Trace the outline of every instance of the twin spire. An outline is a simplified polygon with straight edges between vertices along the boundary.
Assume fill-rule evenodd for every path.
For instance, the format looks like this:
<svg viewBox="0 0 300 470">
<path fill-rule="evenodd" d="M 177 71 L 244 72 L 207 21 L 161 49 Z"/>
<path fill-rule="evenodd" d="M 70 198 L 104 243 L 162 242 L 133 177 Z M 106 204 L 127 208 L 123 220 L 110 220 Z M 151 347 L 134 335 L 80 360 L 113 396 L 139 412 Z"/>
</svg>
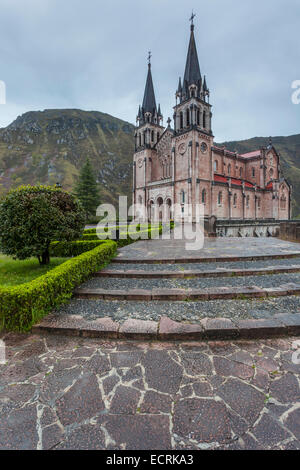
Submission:
<svg viewBox="0 0 300 470">
<path fill-rule="evenodd" d="M 191 18 L 191 29 L 190 38 L 186 62 L 183 83 L 181 83 L 181 78 L 179 78 L 179 82 L 177 91 L 176 96 L 180 99 L 180 103 L 192 97 L 197 97 L 205 101 L 207 96 L 209 96 L 209 90 L 206 81 L 206 77 L 202 78 L 199 63 L 197 49 L 194 34 L 194 27 L 193 20 L 195 16 L 193 12 Z"/>
<path fill-rule="evenodd" d="M 183 84 L 180 77 L 176 95 L 180 100 L 180 102 L 187 100 L 191 97 L 197 97 L 205 101 L 207 96 L 209 96 L 209 91 L 207 85 L 205 75 L 203 79 L 201 75 L 194 33 L 194 27 L 193 20 L 195 16 L 193 12 L 191 18 L 191 31 L 186 63 Z M 151 54 L 149 51 L 148 62 L 148 71 L 144 95 L 142 106 L 139 107 L 137 119 L 138 125 L 140 126 L 148 122 L 150 123 L 159 125 L 163 118 L 161 112 L 160 107 L 157 109 L 151 70 Z"/>
<path fill-rule="evenodd" d="M 153 83 L 151 69 L 151 52 L 149 52 L 148 61 L 148 71 L 142 107 L 140 105 L 138 113 L 137 120 L 139 126 L 143 125 L 146 123 L 150 123 L 159 125 L 163 117 L 161 113 L 160 104 L 157 111 L 157 109 L 155 96 Z"/>
</svg>

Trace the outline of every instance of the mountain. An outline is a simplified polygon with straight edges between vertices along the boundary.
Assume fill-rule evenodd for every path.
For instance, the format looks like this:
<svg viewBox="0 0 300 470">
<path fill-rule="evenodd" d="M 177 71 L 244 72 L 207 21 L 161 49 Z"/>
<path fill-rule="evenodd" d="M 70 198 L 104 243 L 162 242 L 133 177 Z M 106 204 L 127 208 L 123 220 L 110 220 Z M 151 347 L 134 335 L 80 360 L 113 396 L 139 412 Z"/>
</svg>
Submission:
<svg viewBox="0 0 300 470">
<path fill-rule="evenodd" d="M 15 187 L 21 184 L 53 183 L 60 182 L 65 189 L 70 190 L 86 157 L 90 158 L 100 184 L 102 201 L 116 203 L 119 194 L 124 194 L 131 197 L 132 171 L 132 157 L 134 149 L 134 125 L 100 112 L 71 109 L 49 110 L 28 112 L 18 117 L 15 121 L 5 128 L 0 129 L 0 194 L 6 192 L 9 187 Z M 300 134 L 286 137 L 273 137 L 272 141 L 277 150 L 281 155 L 282 168 L 285 176 L 293 186 L 293 217 L 300 216 Z M 269 138 L 265 137 L 256 137 L 248 140 L 225 142 L 216 145 L 224 145 L 230 150 L 242 153 L 257 149 L 268 144 Z"/>
<path fill-rule="evenodd" d="M 102 202 L 116 202 L 118 194 L 124 194 L 131 195 L 132 165 L 132 157 L 134 149 L 134 126 L 128 123 L 104 113 L 91 111 L 85 111 L 73 109 L 49 110 L 28 112 L 19 117 L 7 127 L 0 129 L 0 193 L 6 191 L 10 187 L 15 187 L 21 184 L 49 183 L 54 184 L 58 182 L 67 190 L 71 190 L 74 182 L 85 159 L 89 157 L 95 170 L 96 175 L 100 183 Z"/>
<path fill-rule="evenodd" d="M 272 137 L 272 142 L 281 157 L 281 165 L 284 176 L 292 186 L 292 197 L 293 217 L 300 217 L 300 134 L 283 137 Z M 225 145 L 229 150 L 233 151 L 237 150 L 240 153 L 246 153 L 258 149 L 263 146 L 267 146 L 270 138 L 264 137 L 256 137 L 247 140 L 226 142 L 216 145 Z"/>
</svg>

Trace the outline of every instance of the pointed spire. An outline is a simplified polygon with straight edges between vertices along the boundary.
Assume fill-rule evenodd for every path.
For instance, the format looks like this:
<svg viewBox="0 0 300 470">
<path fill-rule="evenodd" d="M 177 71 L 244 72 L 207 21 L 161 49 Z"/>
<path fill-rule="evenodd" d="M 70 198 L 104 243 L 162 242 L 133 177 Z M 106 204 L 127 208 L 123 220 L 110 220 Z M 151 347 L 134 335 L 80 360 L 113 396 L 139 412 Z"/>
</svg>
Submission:
<svg viewBox="0 0 300 470">
<path fill-rule="evenodd" d="M 204 76 L 203 89 L 204 92 L 208 91 L 206 80 L 206 76 Z"/>
<path fill-rule="evenodd" d="M 197 51 L 194 34 L 194 28 L 193 19 L 195 16 L 193 13 L 191 19 L 191 32 L 189 45 L 186 63 L 184 78 L 183 82 L 185 86 L 189 86 L 194 83 L 196 86 L 201 79 L 201 75 Z"/>
<path fill-rule="evenodd" d="M 180 93 L 182 92 L 182 90 L 181 77 L 179 77 L 179 80 L 177 92 Z"/>
<path fill-rule="evenodd" d="M 143 103 L 142 105 L 143 113 L 148 112 L 150 112 L 153 116 L 157 109 L 156 107 L 156 103 L 154 90 L 152 77 L 151 68 L 151 54 L 149 51 L 148 62 L 148 71 L 145 89 Z"/>
</svg>

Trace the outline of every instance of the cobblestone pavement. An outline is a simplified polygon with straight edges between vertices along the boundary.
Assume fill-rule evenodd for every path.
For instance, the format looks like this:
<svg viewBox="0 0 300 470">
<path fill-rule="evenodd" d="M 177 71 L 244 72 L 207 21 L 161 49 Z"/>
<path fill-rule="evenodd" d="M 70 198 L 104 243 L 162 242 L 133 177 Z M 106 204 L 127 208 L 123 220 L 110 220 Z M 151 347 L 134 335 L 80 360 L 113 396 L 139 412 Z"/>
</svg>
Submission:
<svg viewBox="0 0 300 470">
<path fill-rule="evenodd" d="M 293 364 L 291 357 L 293 338 L 248 342 L 147 343 L 137 342 L 119 342 L 57 336 L 2 334 L 1 338 L 6 342 L 7 365 L 0 365 L 0 449 L 7 449 L 178 449 L 300 449 L 300 397 L 299 380 L 300 366 Z"/>
<path fill-rule="evenodd" d="M 186 302 L 188 301 L 137 301 L 133 301 L 74 299 L 68 304 L 61 306 L 59 310 L 53 313 L 62 319 L 67 316 L 79 316 L 87 320 L 93 321 L 99 318 L 110 317 L 114 321 L 122 323 L 129 318 L 144 320 L 151 320 L 158 321 L 162 316 L 166 315 L 175 321 L 179 321 L 195 323 L 199 322 L 203 318 L 223 317 L 239 319 L 254 318 L 271 318 L 274 314 L 283 313 L 296 313 L 300 311 L 300 296 L 286 296 L 284 297 L 273 297 L 260 299 L 232 300 L 226 300 L 222 299 L 218 300 Z"/>
<path fill-rule="evenodd" d="M 219 262 L 184 264 L 177 263 L 175 264 L 149 264 L 137 263 L 133 265 L 124 263 L 120 264 L 116 263 L 111 263 L 109 266 L 109 270 L 122 271 L 134 270 L 149 271 L 180 271 L 180 272 L 189 270 L 198 271 L 203 271 L 219 269 L 229 270 L 238 269 L 256 269 L 265 268 L 266 266 L 275 268 L 284 266 L 291 267 L 299 267 L 300 263 L 300 256 L 295 258 L 285 259 L 270 259 L 266 264 L 266 260 L 258 261 L 248 261 L 226 262 Z"/>
<path fill-rule="evenodd" d="M 300 284 L 300 273 L 286 273 L 281 274 L 274 274 L 250 276 L 237 276 L 229 277 L 209 278 L 175 279 L 165 279 L 159 278 L 155 279 L 117 278 L 94 278 L 81 285 L 82 288 L 88 288 L 92 289 L 96 288 L 117 290 L 128 289 L 158 289 L 162 287 L 168 289 L 176 288 L 183 289 L 191 288 L 192 289 L 201 289 L 211 287 L 228 287 L 255 286 L 264 288 L 277 287 L 285 284 L 292 283 Z"/>
<path fill-rule="evenodd" d="M 202 258 L 240 256 L 253 256 L 272 255 L 276 252 L 277 254 L 300 253 L 300 244 L 281 240 L 276 238 L 220 238 L 212 239 L 206 238 L 203 249 L 197 250 L 186 250 L 186 240 L 150 240 L 140 241 L 122 248 L 119 251 L 118 258 L 123 259 L 138 259 L 142 260 L 168 258 L 194 258 L 198 257 Z"/>
</svg>

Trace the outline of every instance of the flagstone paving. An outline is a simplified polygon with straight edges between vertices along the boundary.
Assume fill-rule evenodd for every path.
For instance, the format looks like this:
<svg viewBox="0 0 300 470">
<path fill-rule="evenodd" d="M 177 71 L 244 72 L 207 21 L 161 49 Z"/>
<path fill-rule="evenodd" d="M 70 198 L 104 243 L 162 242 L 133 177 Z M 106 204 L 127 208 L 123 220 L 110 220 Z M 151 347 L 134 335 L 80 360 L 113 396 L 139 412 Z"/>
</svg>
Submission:
<svg viewBox="0 0 300 470">
<path fill-rule="evenodd" d="M 123 450 L 146 449 L 154 450 L 167 449 L 300 449 L 300 366 L 292 363 L 293 341 L 297 338 L 252 341 L 204 342 L 133 342 L 111 341 L 50 335 L 24 335 L 11 333 L 0 336 L 6 345 L 7 365 L 0 365 L 0 449 L 117 449 Z"/>
<path fill-rule="evenodd" d="M 281 240 L 277 238 L 235 238 L 217 238 L 215 239 L 205 238 L 204 246 L 199 250 L 186 250 L 186 240 L 176 240 L 172 239 L 168 240 L 143 240 L 127 246 L 120 249 L 116 260 L 132 262 L 133 259 L 143 262 L 160 260 L 163 258 L 177 259 L 200 258 L 208 259 L 216 257 L 252 257 L 271 256 L 275 254 L 280 255 L 296 254 L 300 255 L 300 244 Z"/>
</svg>

